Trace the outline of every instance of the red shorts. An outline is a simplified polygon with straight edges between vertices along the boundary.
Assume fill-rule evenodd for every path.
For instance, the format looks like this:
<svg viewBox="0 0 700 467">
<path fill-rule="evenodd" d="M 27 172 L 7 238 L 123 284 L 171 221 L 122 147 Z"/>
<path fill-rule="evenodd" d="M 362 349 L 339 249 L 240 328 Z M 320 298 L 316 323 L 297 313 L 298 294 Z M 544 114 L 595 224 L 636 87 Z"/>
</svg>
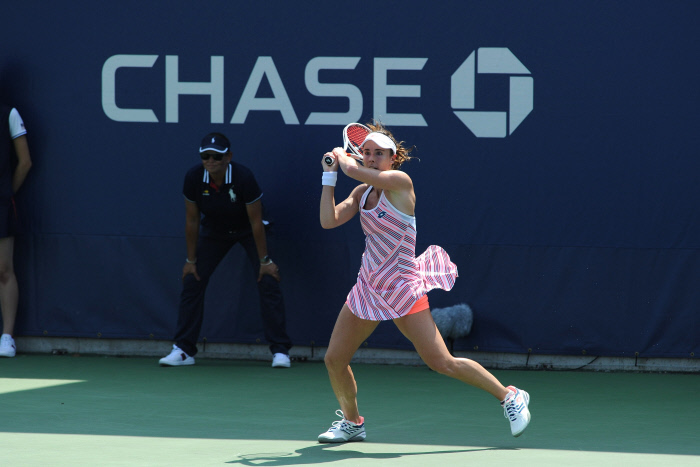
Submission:
<svg viewBox="0 0 700 467">
<path fill-rule="evenodd" d="M 409 310 L 410 311 L 401 317 L 406 316 L 420 312 L 429 309 L 428 296 L 424 295 L 414 303 L 414 306 Z M 352 311 L 347 301 L 345 305 Z"/>
<path fill-rule="evenodd" d="M 429 308 L 428 298 L 427 294 L 418 299 L 414 305 L 411 309 L 405 316 L 419 312 Z"/>
</svg>

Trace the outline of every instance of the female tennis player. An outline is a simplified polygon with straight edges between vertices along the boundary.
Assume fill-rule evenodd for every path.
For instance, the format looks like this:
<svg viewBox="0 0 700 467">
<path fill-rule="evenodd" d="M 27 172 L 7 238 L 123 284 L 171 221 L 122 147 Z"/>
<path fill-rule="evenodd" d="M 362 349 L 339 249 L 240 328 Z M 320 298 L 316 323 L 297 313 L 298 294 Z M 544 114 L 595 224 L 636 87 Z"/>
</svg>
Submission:
<svg viewBox="0 0 700 467">
<path fill-rule="evenodd" d="M 320 221 L 323 228 L 330 229 L 346 223 L 358 212 L 366 240 L 366 246 L 357 280 L 338 316 L 325 357 L 325 362 L 333 389 L 340 406 L 335 414 L 342 419 L 334 422 L 329 430 L 319 435 L 318 440 L 323 443 L 339 443 L 364 440 L 366 436 L 364 418 L 359 412 L 357 402 L 357 385 L 349 364 L 358 347 L 370 336 L 380 321 L 392 320 L 401 332 L 412 342 L 423 361 L 434 371 L 457 379 L 490 393 L 500 402 L 509 421 L 513 437 L 522 434 L 530 420 L 528 393 L 511 386 L 505 387 L 477 362 L 464 358 L 455 358 L 449 352 L 432 318 L 426 293 L 433 288 L 451 289 L 457 276 L 457 267 L 441 247 L 432 245 L 421 256 L 415 257 L 416 223 L 414 212 L 416 201 L 412 179 L 398 168 L 410 158 L 408 150 L 379 122 L 367 125 L 371 131 L 362 144 L 363 166 L 339 147 L 324 155 L 321 164 L 324 170 L 322 180 L 323 188 L 320 205 Z M 347 198 L 336 205 L 333 193 L 339 168 L 349 177 L 360 182 Z M 329 157 L 334 161 L 330 166 L 324 159 Z"/>
</svg>

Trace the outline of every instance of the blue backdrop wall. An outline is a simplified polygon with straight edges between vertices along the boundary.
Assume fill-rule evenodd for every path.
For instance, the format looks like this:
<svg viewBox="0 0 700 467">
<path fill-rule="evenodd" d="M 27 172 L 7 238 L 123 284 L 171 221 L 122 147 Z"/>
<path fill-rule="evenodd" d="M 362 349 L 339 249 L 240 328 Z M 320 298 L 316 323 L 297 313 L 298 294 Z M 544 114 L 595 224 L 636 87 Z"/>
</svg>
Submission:
<svg viewBox="0 0 700 467">
<path fill-rule="evenodd" d="M 185 249 L 182 180 L 187 169 L 197 163 L 200 137 L 211 131 L 222 131 L 234 141 L 234 157 L 256 173 L 273 226 L 271 254 L 281 267 L 290 333 L 296 345 L 327 345 L 333 323 L 359 268 L 364 239 L 357 219 L 333 231 L 323 231 L 318 221 L 322 153 L 340 144 L 344 123 L 380 118 L 402 139 L 416 146 L 419 159 L 404 166 L 417 190 L 418 253 L 433 243 L 445 247 L 460 270 L 453 292 L 430 292 L 432 308 L 468 302 L 476 318 L 471 335 L 456 342 L 455 348 L 485 351 L 656 357 L 694 357 L 700 349 L 700 222 L 699 205 L 700 47 L 696 32 L 700 6 L 693 2 L 632 1 L 448 2 L 362 2 L 355 12 L 328 1 L 290 2 L 170 1 L 21 2 L 3 11 L 4 26 L 0 32 L 0 100 L 17 107 L 26 123 L 34 167 L 17 199 L 27 233 L 17 239 L 16 264 L 22 292 L 17 335 L 171 339 L 174 330 Z M 210 342 L 263 342 L 253 275 L 236 249 L 213 278 L 202 336 Z M 374 347 L 409 348 L 409 343 L 386 322 L 367 342 Z M 346 196 L 355 184 L 341 175 L 337 196 Z"/>
</svg>

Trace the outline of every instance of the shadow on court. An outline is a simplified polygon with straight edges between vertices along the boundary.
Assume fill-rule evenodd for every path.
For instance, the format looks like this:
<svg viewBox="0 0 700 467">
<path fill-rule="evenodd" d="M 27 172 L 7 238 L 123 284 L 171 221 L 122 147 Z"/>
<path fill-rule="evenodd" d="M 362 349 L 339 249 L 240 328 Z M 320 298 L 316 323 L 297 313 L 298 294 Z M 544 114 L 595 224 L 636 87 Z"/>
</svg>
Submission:
<svg viewBox="0 0 700 467">
<path fill-rule="evenodd" d="M 37 450 L 37 442 L 27 435 L 88 435 L 152 440 L 159 443 L 205 440 L 224 444 L 225 463 L 248 465 L 292 465 L 361 460 L 408 460 L 427 455 L 465 455 L 469 457 L 528 450 L 700 456 L 696 427 L 700 409 L 691 397 L 700 391 L 700 376 L 689 374 L 640 374 L 539 371 L 493 371 L 504 384 L 515 384 L 531 393 L 532 423 L 523 436 L 513 439 L 499 403 L 485 393 L 421 367 L 394 365 L 352 365 L 359 385 L 359 406 L 367 421 L 367 441 L 336 446 L 315 444 L 316 437 L 337 419 L 334 413 L 337 406 L 322 362 L 295 363 L 290 369 L 271 369 L 268 362 L 200 360 L 192 367 L 160 368 L 156 358 L 123 358 L 88 356 L 19 355 L 12 359 L 0 359 L 0 433 L 11 434 L 27 442 L 26 451 Z"/>
<path fill-rule="evenodd" d="M 250 454 L 243 456 L 238 460 L 234 460 L 226 463 L 256 466 L 260 465 L 271 466 L 304 465 L 309 465 L 350 460 L 364 461 L 373 460 L 385 460 L 402 458 L 410 456 L 420 456 L 440 454 L 456 454 L 485 451 L 500 450 L 502 448 L 479 448 L 452 450 L 436 450 L 416 452 L 368 453 L 344 449 L 342 445 L 319 444 L 295 450 L 291 453 L 280 453 Z"/>
</svg>

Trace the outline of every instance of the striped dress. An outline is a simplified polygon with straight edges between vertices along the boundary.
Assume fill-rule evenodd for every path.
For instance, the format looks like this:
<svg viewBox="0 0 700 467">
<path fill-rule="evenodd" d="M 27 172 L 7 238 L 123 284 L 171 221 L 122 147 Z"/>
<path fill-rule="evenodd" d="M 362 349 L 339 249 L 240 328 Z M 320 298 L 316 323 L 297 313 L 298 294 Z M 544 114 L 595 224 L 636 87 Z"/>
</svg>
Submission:
<svg viewBox="0 0 700 467">
<path fill-rule="evenodd" d="M 415 217 L 402 213 L 391 204 L 383 192 L 376 207 L 369 210 L 362 209 L 368 196 L 373 187 L 369 187 L 362 197 L 360 213 L 361 224 L 366 237 L 366 245 L 357 282 L 348 295 L 347 303 L 351 311 L 359 318 L 376 321 L 390 320 L 406 315 L 418 299 L 434 288 L 449 290 L 453 287 L 457 274 L 457 267 L 441 247 L 432 245 L 419 257 L 415 257 L 416 233 Z"/>
</svg>

